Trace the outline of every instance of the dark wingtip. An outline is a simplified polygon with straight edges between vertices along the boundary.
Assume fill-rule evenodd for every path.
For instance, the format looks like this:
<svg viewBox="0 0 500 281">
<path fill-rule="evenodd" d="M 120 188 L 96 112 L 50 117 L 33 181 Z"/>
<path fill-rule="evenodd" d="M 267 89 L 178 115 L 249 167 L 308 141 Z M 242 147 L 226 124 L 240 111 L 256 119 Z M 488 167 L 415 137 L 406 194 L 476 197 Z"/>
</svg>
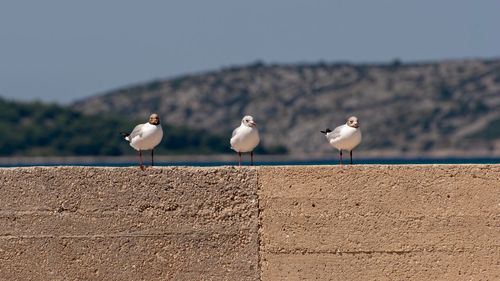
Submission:
<svg viewBox="0 0 500 281">
<path fill-rule="evenodd" d="M 128 133 L 120 132 L 120 135 L 124 137 L 126 137 L 130 135 L 130 133 Z"/>
<path fill-rule="evenodd" d="M 321 133 L 326 134 L 332 132 L 332 130 L 328 128 L 324 131 L 320 131 Z"/>
</svg>

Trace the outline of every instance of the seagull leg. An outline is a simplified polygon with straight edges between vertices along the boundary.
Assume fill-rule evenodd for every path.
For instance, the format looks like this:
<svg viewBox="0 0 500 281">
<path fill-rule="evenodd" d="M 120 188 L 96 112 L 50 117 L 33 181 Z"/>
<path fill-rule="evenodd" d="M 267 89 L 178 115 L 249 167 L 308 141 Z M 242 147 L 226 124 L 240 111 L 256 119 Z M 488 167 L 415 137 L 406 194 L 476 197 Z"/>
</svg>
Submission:
<svg viewBox="0 0 500 281">
<path fill-rule="evenodd" d="M 152 149 L 151 152 L 151 165 L 153 168 L 154 164 L 154 149 Z"/>
<path fill-rule="evenodd" d="M 344 164 L 342 162 L 342 150 L 339 150 L 339 153 L 340 165 Z"/>
<path fill-rule="evenodd" d="M 251 166 L 253 166 L 253 151 L 250 152 L 251 158 Z"/>
<path fill-rule="evenodd" d="M 239 158 L 239 166 L 241 166 L 241 152 L 238 152 Z"/>
<path fill-rule="evenodd" d="M 142 150 L 139 150 L 138 153 L 140 165 L 140 169 L 143 170 L 144 170 L 144 168 L 142 156 Z"/>
<path fill-rule="evenodd" d="M 352 150 L 350 150 L 350 164 L 352 165 L 353 164 L 352 157 Z"/>
</svg>

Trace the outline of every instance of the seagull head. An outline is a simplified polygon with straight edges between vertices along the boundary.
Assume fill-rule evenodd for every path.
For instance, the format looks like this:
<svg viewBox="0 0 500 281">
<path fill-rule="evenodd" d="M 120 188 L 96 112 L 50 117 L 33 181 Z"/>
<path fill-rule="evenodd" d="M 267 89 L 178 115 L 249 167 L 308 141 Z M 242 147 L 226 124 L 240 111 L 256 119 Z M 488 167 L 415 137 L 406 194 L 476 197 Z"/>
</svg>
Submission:
<svg viewBox="0 0 500 281">
<path fill-rule="evenodd" d="M 159 125 L 160 123 L 160 119 L 158 115 L 159 114 L 154 113 L 150 115 L 149 119 L 149 123 L 153 125 Z"/>
<path fill-rule="evenodd" d="M 357 117 L 356 116 L 352 116 L 347 119 L 347 123 L 346 123 L 349 127 L 358 128 L 359 128 L 359 122 Z"/>
<path fill-rule="evenodd" d="M 249 127 L 256 127 L 257 124 L 254 121 L 252 116 L 244 116 L 242 120 L 242 124 Z"/>
</svg>

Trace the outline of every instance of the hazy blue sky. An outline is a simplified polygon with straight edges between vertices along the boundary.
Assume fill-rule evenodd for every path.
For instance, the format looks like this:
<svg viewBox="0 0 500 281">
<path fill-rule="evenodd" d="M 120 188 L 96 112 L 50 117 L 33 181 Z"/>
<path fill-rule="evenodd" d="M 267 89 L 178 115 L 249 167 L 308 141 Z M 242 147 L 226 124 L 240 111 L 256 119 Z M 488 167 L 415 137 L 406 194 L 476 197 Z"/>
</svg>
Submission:
<svg viewBox="0 0 500 281">
<path fill-rule="evenodd" d="M 227 0 L 195 1 L 186 0 L 172 1 L 103 0 L 67 1 L 46 0 L 42 1 L 2 0 L 0 4 L 0 96 L 24 100 L 37 99 L 66 103 L 77 99 L 134 83 L 195 72 L 218 69 L 225 66 L 245 64 L 258 60 L 266 62 L 315 62 L 319 61 L 384 62 L 397 58 L 407 61 L 436 60 L 455 58 L 491 58 L 500 56 L 500 1 L 419 0 L 415 1 L 316 1 L 312 0 L 248 1 Z"/>
</svg>

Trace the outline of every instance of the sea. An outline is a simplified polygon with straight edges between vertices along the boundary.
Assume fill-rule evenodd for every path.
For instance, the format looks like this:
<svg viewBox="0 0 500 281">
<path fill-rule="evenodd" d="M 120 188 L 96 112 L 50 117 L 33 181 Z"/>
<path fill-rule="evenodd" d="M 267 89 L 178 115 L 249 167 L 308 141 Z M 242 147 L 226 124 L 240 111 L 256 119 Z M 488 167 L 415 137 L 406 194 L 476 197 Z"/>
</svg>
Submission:
<svg viewBox="0 0 500 281">
<path fill-rule="evenodd" d="M 356 159 L 353 164 L 358 165 L 413 165 L 456 164 L 500 164 L 500 158 L 385 158 L 381 159 Z M 138 162 L 94 162 L 90 163 L 82 162 L 63 162 L 59 163 L 54 161 L 47 163 L 39 162 L 31 163 L 27 162 L 19 163 L 1 163 L 0 167 L 21 167 L 44 166 L 79 166 L 102 167 L 124 167 L 137 166 Z M 305 165 L 339 165 L 338 159 L 322 159 L 320 160 L 301 160 L 279 161 L 255 161 L 254 166 L 282 166 Z M 235 166 L 239 164 L 234 161 L 187 161 L 165 162 L 160 161 L 154 164 L 161 167 L 182 166 L 205 167 L 230 166 Z M 251 165 L 247 160 L 241 163 L 246 166 Z M 342 163 L 349 164 L 348 159 Z M 145 165 L 150 165 L 146 160 Z"/>
</svg>

